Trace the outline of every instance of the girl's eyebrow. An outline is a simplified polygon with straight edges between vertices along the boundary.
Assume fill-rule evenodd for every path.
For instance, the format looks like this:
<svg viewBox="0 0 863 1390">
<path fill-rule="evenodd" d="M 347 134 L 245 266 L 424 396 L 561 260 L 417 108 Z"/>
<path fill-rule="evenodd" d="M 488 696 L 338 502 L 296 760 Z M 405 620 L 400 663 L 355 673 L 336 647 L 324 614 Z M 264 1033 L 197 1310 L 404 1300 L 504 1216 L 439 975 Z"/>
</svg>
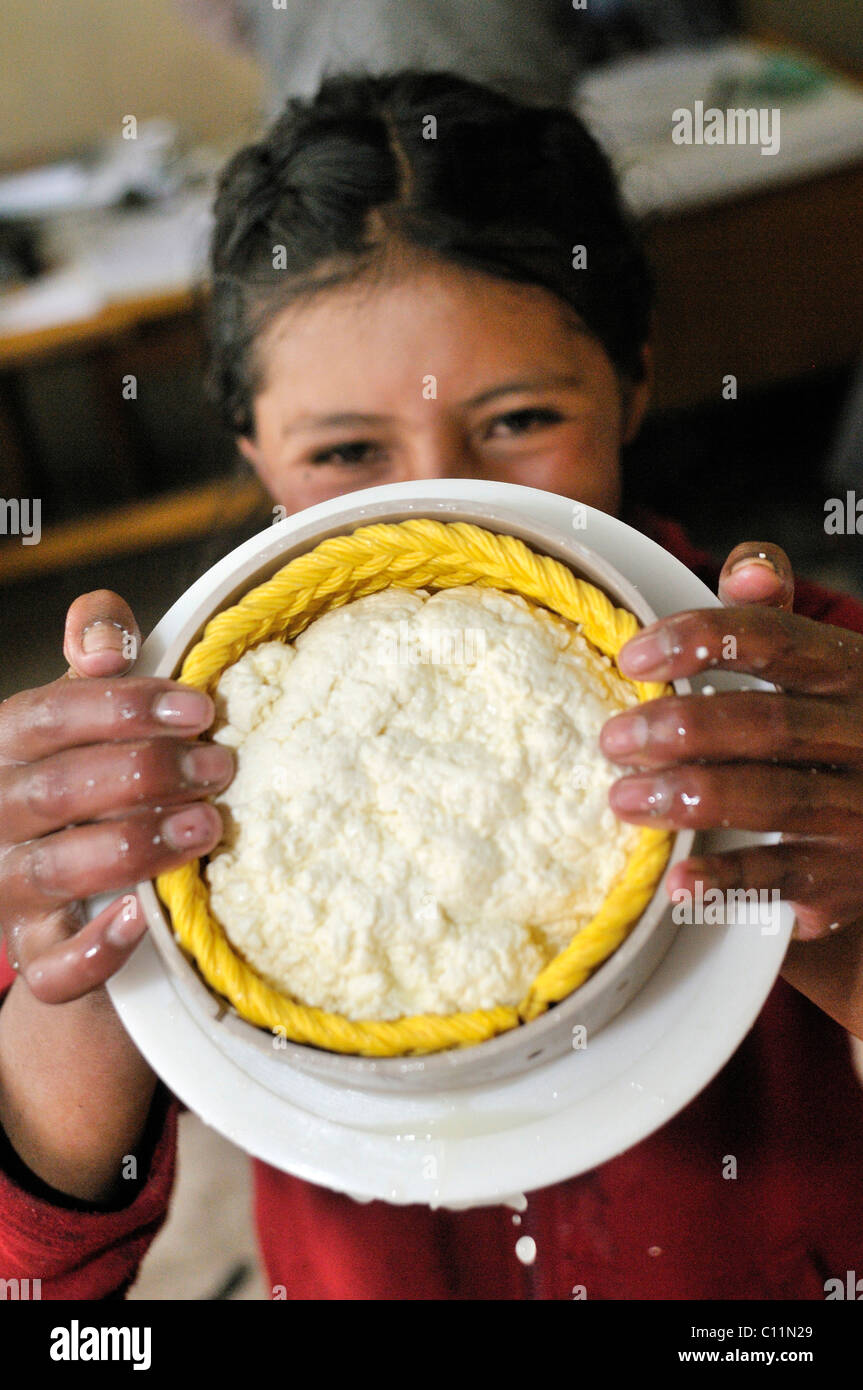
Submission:
<svg viewBox="0 0 863 1390">
<path fill-rule="evenodd" d="M 571 373 L 547 373 L 515 381 L 489 389 L 463 403 L 468 409 L 485 404 L 500 396 L 510 394 L 548 389 L 563 386 L 576 386 L 583 383 L 583 376 Z"/>
<path fill-rule="evenodd" d="M 489 389 L 461 403 L 462 408 L 472 409 L 505 395 L 581 384 L 583 378 L 571 373 L 547 373 L 509 382 Z M 392 423 L 393 417 L 380 414 L 356 412 L 339 412 L 323 415 L 303 415 L 283 424 L 281 433 L 283 438 L 292 433 L 317 430 L 322 428 L 345 427 L 351 428 Z"/>
<path fill-rule="evenodd" d="M 307 430 L 314 430 L 324 427 L 352 427 L 373 424 L 383 424 L 389 422 L 392 417 L 376 414 L 353 412 L 339 412 L 319 416 L 303 415 L 292 421 L 284 422 L 281 431 L 283 437 L 290 433 Z"/>
</svg>

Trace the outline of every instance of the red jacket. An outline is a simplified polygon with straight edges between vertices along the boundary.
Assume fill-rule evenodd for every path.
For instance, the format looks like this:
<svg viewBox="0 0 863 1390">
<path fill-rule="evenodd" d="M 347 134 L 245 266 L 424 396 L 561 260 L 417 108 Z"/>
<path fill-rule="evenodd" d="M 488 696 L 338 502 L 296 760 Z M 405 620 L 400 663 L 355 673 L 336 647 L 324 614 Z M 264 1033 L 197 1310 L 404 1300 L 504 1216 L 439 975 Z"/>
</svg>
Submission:
<svg viewBox="0 0 863 1390">
<path fill-rule="evenodd" d="M 532 1194 L 519 1227 L 506 1207 L 492 1207 L 457 1213 L 373 1202 L 366 1205 L 253 1162 L 258 1232 L 268 1279 L 291 1299 L 570 1299 L 575 1285 L 584 1286 L 588 1299 L 824 1299 L 824 1280 L 863 1270 L 863 1092 L 852 1066 L 847 1032 L 780 979 L 750 1033 L 721 1073 L 681 1113 L 645 1141 L 590 1173 Z M 129 1205 L 97 1211 L 54 1193 L 22 1168 L 6 1146 L 6 1171 L 0 1171 L 0 1278 L 42 1278 L 42 1298 L 100 1299 L 125 1293 L 166 1214 L 173 1182 L 178 1102 L 160 1085 L 152 1116 L 145 1175 Z M 863 633 L 863 604 L 801 581 L 797 590 L 796 611 Z M 717 569 L 709 557 L 692 549 L 678 526 L 652 518 L 641 526 L 715 588 Z M 527 1233 L 539 1251 L 534 1266 L 521 1265 L 514 1252 L 516 1239 Z M 737 1179 L 723 1178 L 725 1155 L 737 1158 Z M 9 984 L 12 972 L 1 958 L 0 988 Z"/>
</svg>

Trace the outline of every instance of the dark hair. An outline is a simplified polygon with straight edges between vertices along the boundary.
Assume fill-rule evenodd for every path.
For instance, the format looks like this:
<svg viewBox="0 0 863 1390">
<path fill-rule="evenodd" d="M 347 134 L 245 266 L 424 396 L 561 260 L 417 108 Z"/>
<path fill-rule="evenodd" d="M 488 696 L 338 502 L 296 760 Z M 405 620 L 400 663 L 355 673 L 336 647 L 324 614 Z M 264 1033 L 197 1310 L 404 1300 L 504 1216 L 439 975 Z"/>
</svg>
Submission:
<svg viewBox="0 0 863 1390">
<path fill-rule="evenodd" d="M 396 245 L 503 278 L 545 288 L 570 305 L 601 344 L 622 378 L 641 379 L 640 351 L 649 334 L 652 284 L 640 241 L 623 207 L 609 162 L 580 119 L 570 111 L 524 105 L 502 93 L 454 75 L 411 70 L 383 76 L 338 76 L 325 80 L 316 97 L 291 99 L 260 140 L 241 148 L 226 164 L 219 179 L 211 244 L 211 292 L 208 310 L 208 390 L 229 430 L 253 434 L 252 401 L 261 384 L 262 363 L 256 360 L 256 341 L 281 308 L 298 297 L 375 269 Z M 573 269 L 573 247 L 586 247 L 586 267 Z"/>
</svg>

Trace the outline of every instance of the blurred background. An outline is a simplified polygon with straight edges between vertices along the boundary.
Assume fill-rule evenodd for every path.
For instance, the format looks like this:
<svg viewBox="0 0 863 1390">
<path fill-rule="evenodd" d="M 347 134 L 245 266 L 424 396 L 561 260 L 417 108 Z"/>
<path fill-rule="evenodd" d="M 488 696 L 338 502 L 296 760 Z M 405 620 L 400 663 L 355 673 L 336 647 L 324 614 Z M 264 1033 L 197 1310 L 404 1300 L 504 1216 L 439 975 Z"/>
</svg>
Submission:
<svg viewBox="0 0 863 1390">
<path fill-rule="evenodd" d="M 613 156 L 631 206 L 642 222 L 658 282 L 655 401 L 644 431 L 626 459 L 628 495 L 682 520 L 694 540 L 720 556 L 744 537 L 784 544 L 799 573 L 863 595 L 863 538 L 825 534 L 825 501 L 863 493 L 863 10 L 855 0 L 430 0 L 41 0 L 5 0 L 0 15 L 0 591 L 1 697 L 60 675 L 64 609 L 77 594 L 96 587 L 115 588 L 130 601 L 144 632 L 207 566 L 268 519 L 266 504 L 207 404 L 202 390 L 202 314 L 209 208 L 216 172 L 233 149 L 254 138 L 287 94 L 312 92 L 324 72 L 411 64 L 454 69 L 540 102 L 575 103 Z M 185 1116 L 179 1187 L 170 1222 L 145 1262 L 138 1297 L 257 1298 L 267 1296 L 255 1258 L 245 1157 Z M 766 158 L 757 147 L 674 146 L 669 139 L 671 111 L 694 102 L 781 110 L 781 147 Z M 26 500 L 39 499 L 39 536 L 25 536 Z M 727 399 L 727 375 L 736 379 L 736 399 Z"/>
</svg>

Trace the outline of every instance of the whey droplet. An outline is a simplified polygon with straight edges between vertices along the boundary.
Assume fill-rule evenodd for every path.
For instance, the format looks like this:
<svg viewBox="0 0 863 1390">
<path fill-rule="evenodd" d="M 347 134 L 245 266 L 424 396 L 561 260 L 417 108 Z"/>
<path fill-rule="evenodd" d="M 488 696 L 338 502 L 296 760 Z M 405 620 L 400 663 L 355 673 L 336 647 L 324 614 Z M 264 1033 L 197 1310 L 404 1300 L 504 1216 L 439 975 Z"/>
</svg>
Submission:
<svg viewBox="0 0 863 1390">
<path fill-rule="evenodd" d="M 507 1206 L 516 1211 L 523 1212 L 527 1209 L 528 1203 L 525 1193 L 517 1193 L 509 1197 L 502 1199 L 503 1205 Z"/>
<path fill-rule="evenodd" d="M 529 1236 L 521 1236 L 516 1244 L 515 1250 L 517 1257 L 523 1264 L 528 1265 L 532 1264 L 535 1260 L 537 1251 L 535 1240 Z"/>
</svg>

